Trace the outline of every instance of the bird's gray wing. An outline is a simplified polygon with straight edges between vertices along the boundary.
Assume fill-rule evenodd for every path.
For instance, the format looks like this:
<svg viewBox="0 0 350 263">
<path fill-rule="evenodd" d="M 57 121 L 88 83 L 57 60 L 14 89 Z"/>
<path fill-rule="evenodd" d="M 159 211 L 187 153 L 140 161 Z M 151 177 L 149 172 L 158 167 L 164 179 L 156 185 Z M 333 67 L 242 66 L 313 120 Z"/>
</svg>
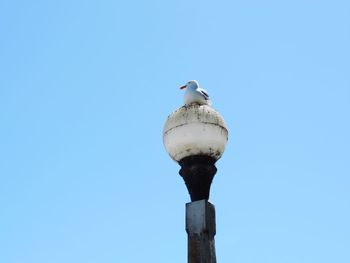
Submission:
<svg viewBox="0 0 350 263">
<path fill-rule="evenodd" d="M 206 90 L 199 88 L 198 91 L 199 92 L 204 96 L 206 100 L 209 100 L 209 96 Z"/>
</svg>

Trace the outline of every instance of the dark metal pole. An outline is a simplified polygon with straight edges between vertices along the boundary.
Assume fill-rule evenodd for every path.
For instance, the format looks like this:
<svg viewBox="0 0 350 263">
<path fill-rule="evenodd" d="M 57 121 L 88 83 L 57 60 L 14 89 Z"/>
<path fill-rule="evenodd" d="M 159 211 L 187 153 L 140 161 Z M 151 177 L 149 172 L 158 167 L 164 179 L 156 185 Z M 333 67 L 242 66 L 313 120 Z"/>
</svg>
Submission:
<svg viewBox="0 0 350 263">
<path fill-rule="evenodd" d="M 192 156 L 182 159 L 179 163 L 181 166 L 180 174 L 184 180 L 190 195 L 192 202 L 186 204 L 186 231 L 188 235 L 188 263 L 216 263 L 215 244 L 214 237 L 216 233 L 215 214 L 215 207 L 207 201 L 209 199 L 210 187 L 217 170 L 215 166 L 216 159 L 208 156 Z"/>
<path fill-rule="evenodd" d="M 215 212 L 215 207 L 210 203 L 206 200 L 201 200 L 193 202 L 186 204 L 186 231 L 188 235 L 188 263 L 216 263 L 215 243 L 214 237 L 216 233 Z"/>
<path fill-rule="evenodd" d="M 217 168 L 215 166 L 216 159 L 209 156 L 203 156 L 197 155 L 183 158 L 179 163 L 181 167 L 179 174 L 183 177 L 192 201 L 203 200 L 201 199 L 209 200 L 210 188 L 213 178 L 217 172 Z"/>
</svg>

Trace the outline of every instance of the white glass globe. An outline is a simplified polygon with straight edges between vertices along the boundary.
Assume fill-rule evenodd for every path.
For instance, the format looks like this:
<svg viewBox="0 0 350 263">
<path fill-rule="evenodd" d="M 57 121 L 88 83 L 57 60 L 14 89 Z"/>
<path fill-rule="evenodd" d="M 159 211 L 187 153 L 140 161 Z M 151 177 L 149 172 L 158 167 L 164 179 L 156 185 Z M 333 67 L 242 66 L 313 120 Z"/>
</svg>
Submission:
<svg viewBox="0 0 350 263">
<path fill-rule="evenodd" d="M 217 160 L 222 156 L 228 139 L 228 130 L 223 118 L 219 113 L 209 106 L 203 105 L 192 104 L 190 105 L 181 107 L 171 114 L 166 121 L 163 132 L 163 142 L 167 151 L 173 160 L 178 162 L 184 158 L 190 156 L 201 155 L 210 156 Z"/>
</svg>

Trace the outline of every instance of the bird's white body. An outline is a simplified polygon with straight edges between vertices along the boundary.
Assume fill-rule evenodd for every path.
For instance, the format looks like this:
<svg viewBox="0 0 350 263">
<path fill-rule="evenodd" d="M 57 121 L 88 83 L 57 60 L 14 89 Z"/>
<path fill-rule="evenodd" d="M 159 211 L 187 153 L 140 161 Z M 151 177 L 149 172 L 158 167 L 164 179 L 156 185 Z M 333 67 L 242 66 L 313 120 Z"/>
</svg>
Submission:
<svg viewBox="0 0 350 263">
<path fill-rule="evenodd" d="M 184 86 L 181 88 L 186 88 L 186 90 L 184 95 L 184 99 L 185 105 L 195 104 L 204 105 L 211 105 L 211 101 L 210 101 L 208 93 L 203 89 L 199 87 L 198 82 L 194 80 L 191 81 L 190 81 Z"/>
</svg>

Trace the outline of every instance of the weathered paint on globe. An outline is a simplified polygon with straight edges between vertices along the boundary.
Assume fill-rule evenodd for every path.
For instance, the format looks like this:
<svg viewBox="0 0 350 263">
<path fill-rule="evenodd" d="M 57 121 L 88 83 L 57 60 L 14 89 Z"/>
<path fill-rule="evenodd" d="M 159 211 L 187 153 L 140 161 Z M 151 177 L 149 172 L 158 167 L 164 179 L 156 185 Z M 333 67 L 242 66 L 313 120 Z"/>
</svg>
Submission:
<svg viewBox="0 0 350 263">
<path fill-rule="evenodd" d="M 209 106 L 192 104 L 193 105 L 184 106 L 178 109 L 169 116 L 165 124 L 163 132 L 163 142 L 167 151 L 173 160 L 178 162 L 184 158 L 190 156 L 200 155 L 211 156 L 217 160 L 223 155 L 228 138 L 228 130 L 223 118 L 219 113 Z"/>
</svg>

